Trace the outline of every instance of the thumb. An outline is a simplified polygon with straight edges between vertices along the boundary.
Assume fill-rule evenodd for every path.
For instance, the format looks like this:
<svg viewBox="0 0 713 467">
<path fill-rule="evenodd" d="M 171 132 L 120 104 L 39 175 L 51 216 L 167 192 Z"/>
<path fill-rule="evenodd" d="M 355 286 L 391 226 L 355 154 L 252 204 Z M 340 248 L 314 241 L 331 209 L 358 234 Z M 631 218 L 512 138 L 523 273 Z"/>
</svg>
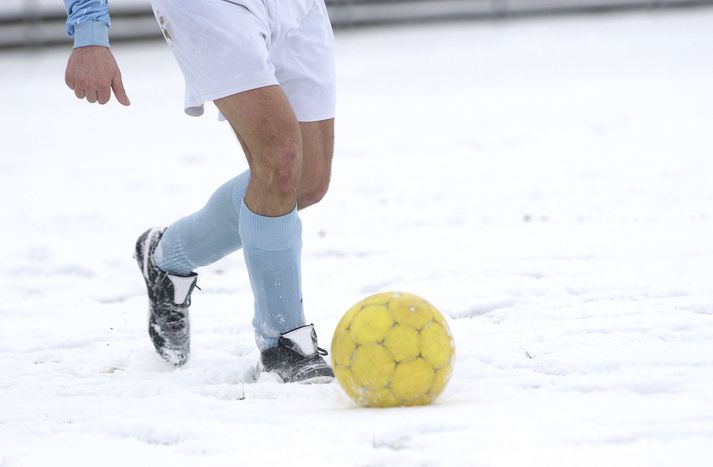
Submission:
<svg viewBox="0 0 713 467">
<path fill-rule="evenodd" d="M 120 103 L 126 106 L 130 106 L 130 101 L 128 97 L 124 88 L 120 73 L 117 73 L 114 77 L 111 83 L 111 86 L 115 96 Z"/>
</svg>

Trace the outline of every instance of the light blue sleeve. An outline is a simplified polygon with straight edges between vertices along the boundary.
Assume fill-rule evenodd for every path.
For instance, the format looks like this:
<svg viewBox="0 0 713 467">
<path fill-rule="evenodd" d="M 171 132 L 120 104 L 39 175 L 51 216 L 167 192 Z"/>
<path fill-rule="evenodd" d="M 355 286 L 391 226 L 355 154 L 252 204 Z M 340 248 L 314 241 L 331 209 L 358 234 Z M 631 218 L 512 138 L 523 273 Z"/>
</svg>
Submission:
<svg viewBox="0 0 713 467">
<path fill-rule="evenodd" d="M 109 9 L 108 0 L 64 0 L 65 8 L 67 12 L 66 30 L 68 35 L 74 38 L 74 48 L 95 45 L 109 47 L 108 29 L 111 23 L 109 13 Z"/>
</svg>

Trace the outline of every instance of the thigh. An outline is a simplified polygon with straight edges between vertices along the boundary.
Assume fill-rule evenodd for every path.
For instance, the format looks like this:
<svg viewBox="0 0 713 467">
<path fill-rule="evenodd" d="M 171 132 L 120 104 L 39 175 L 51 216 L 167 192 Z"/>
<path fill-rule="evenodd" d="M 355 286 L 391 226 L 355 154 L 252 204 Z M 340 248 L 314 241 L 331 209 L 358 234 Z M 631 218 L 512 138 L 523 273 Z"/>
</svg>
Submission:
<svg viewBox="0 0 713 467">
<path fill-rule="evenodd" d="M 251 168 L 256 157 L 261 157 L 261 153 L 268 154 L 275 153 L 267 149 L 287 145 L 301 145 L 301 135 L 300 128 L 294 113 L 284 92 L 280 86 L 268 86 L 243 92 L 215 100 L 215 104 L 231 125 L 242 145 Z"/>
</svg>

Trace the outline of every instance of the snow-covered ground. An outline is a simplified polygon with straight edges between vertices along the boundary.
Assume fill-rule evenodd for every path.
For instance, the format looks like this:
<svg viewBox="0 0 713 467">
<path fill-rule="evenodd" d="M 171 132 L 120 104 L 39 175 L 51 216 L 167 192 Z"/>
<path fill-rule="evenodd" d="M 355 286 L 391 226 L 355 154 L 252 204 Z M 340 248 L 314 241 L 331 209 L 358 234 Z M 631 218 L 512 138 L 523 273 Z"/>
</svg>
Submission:
<svg viewBox="0 0 713 467">
<path fill-rule="evenodd" d="M 0 246 L 0 467 L 309 465 L 316 466 L 470 465 L 475 466 L 710 466 L 713 448 L 713 10 L 692 11 L 362 30 L 338 33 L 339 100 L 338 139 L 332 189 L 324 203 L 303 213 L 305 307 L 326 347 L 339 317 L 352 303 L 378 290 L 409 290 L 427 298 L 449 316 L 458 352 L 454 375 L 442 397 L 431 407 L 381 410 L 355 408 L 336 384 L 324 386 L 280 385 L 269 379 L 248 382 L 257 357 L 250 324 L 252 301 L 242 257 L 236 254 L 201 272 L 202 291 L 194 294 L 192 359 L 183 369 L 171 369 L 154 354 L 146 334 L 144 285 L 130 255 L 135 237 L 147 226 L 165 224 L 200 206 L 219 183 L 246 167 L 229 128 L 212 117 L 193 119 L 182 115 L 182 77 L 163 43 L 115 47 L 133 105 L 100 107 L 78 102 L 62 82 L 67 50 L 0 55 L 0 172 Z"/>
</svg>

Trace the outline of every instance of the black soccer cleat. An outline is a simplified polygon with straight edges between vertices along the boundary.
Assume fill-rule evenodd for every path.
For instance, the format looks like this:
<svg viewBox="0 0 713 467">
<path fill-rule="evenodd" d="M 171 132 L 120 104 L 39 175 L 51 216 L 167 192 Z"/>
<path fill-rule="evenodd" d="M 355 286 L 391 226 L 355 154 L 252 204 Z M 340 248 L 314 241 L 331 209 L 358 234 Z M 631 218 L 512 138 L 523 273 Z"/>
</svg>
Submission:
<svg viewBox="0 0 713 467">
<path fill-rule="evenodd" d="M 327 355 L 327 351 L 317 346 L 317 338 L 314 325 L 305 325 L 280 335 L 277 346 L 262 352 L 259 370 L 276 374 L 285 383 L 299 382 L 307 384 L 318 383 L 327 383 L 332 381 L 335 373 L 323 357 Z"/>
<path fill-rule="evenodd" d="M 137 239 L 134 257 L 137 261 L 145 281 L 149 300 L 149 310 L 148 329 L 149 335 L 157 352 L 168 362 L 176 366 L 180 366 L 186 363 L 190 352 L 190 324 L 189 317 L 190 297 L 193 290 L 196 286 L 197 274 L 193 273 L 188 276 L 179 276 L 170 274 L 157 267 L 153 261 L 153 254 L 165 230 L 154 228 L 146 231 Z"/>
</svg>

